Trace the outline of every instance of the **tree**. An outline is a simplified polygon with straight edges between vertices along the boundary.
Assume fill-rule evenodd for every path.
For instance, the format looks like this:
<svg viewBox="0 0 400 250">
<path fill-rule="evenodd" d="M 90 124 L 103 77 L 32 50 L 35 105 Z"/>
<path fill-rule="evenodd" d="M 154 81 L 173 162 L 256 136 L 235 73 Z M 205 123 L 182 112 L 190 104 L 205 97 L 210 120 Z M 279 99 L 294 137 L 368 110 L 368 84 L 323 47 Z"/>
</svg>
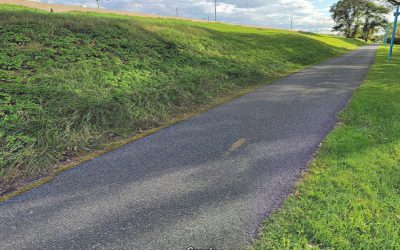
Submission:
<svg viewBox="0 0 400 250">
<path fill-rule="evenodd" d="M 359 20 L 363 7 L 365 3 L 365 0 L 340 0 L 335 4 L 331 6 L 330 12 L 332 13 L 332 17 L 336 24 L 333 28 L 334 31 L 338 31 L 343 33 L 348 38 L 355 38 L 360 26 Z"/>
<path fill-rule="evenodd" d="M 366 42 L 369 38 L 374 35 L 379 28 L 384 28 L 388 22 L 384 16 L 384 14 L 388 14 L 389 10 L 389 9 L 383 6 L 378 5 L 373 2 L 367 2 L 362 10 L 363 21 L 362 32 L 362 37 Z"/>
<path fill-rule="evenodd" d="M 333 28 L 334 31 L 338 31 L 343 33 L 347 38 L 355 38 L 359 33 L 366 42 L 379 28 L 386 26 L 387 21 L 383 15 L 388 13 L 389 9 L 386 7 L 369 0 L 340 0 L 335 4 L 331 7 L 330 11 L 334 20 L 336 24 Z"/>
</svg>

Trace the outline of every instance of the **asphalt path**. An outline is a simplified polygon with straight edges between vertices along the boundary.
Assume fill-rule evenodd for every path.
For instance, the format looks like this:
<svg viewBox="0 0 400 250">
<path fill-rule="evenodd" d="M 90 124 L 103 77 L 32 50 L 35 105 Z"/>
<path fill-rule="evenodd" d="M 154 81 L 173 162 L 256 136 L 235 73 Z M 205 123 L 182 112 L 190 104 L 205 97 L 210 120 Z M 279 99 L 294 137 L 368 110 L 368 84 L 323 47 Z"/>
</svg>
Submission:
<svg viewBox="0 0 400 250">
<path fill-rule="evenodd" d="M 0 249 L 186 249 L 190 246 L 195 248 L 244 249 L 255 236 L 259 226 L 269 213 L 280 206 L 286 196 L 292 192 L 294 184 L 318 147 L 321 141 L 337 122 L 336 114 L 345 107 L 353 92 L 362 82 L 375 56 L 377 46 L 371 45 L 304 70 L 281 79 L 256 91 L 120 148 L 63 173 L 49 183 L 0 204 Z"/>
</svg>

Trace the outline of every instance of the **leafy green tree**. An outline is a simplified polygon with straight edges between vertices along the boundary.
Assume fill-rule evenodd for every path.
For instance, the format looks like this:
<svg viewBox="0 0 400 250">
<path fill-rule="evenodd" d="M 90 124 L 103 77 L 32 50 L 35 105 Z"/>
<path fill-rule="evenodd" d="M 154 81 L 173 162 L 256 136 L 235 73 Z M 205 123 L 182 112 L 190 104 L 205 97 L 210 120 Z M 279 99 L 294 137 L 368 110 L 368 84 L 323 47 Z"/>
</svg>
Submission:
<svg viewBox="0 0 400 250">
<path fill-rule="evenodd" d="M 362 30 L 362 38 L 366 41 L 367 41 L 376 33 L 379 28 L 384 28 L 388 22 L 385 17 L 384 15 L 389 13 L 389 9 L 384 6 L 378 5 L 376 3 L 372 2 L 367 2 L 362 10 L 363 23 Z"/>
<path fill-rule="evenodd" d="M 341 0 L 331 6 L 330 12 L 332 13 L 332 17 L 336 24 L 333 28 L 334 31 L 338 31 L 343 33 L 347 38 L 355 38 L 356 34 L 359 29 L 360 25 L 359 19 L 360 17 L 366 1 L 364 0 Z"/>
<path fill-rule="evenodd" d="M 347 38 L 354 38 L 359 35 L 366 41 L 376 33 L 379 28 L 384 27 L 387 23 L 387 21 L 383 15 L 388 13 L 389 9 L 381 4 L 375 2 L 370 0 L 339 0 L 336 4 L 332 5 L 330 12 L 332 13 L 332 17 L 336 24 L 333 28 L 334 31 L 338 31 L 343 33 Z"/>
</svg>

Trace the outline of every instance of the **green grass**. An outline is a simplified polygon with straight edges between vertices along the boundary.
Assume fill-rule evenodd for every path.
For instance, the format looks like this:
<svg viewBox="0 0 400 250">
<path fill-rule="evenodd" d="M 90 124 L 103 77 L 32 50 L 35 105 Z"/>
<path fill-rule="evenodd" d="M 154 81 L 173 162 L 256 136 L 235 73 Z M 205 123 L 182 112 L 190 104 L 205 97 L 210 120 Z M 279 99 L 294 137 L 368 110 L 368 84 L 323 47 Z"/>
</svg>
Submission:
<svg viewBox="0 0 400 250">
<path fill-rule="evenodd" d="M 399 78 L 400 58 L 400 47 L 395 47 L 393 64 L 387 64 L 387 49 L 379 48 L 376 64 L 370 69 L 367 79 L 360 89 L 356 91 L 347 109 L 340 114 L 340 125 L 333 130 L 325 140 L 315 160 L 311 165 L 309 171 L 298 185 L 295 194 L 287 199 L 282 209 L 273 214 L 264 224 L 259 240 L 253 245 L 254 249 L 298 249 L 314 247 L 333 249 L 400 249 L 400 86 Z"/>
<path fill-rule="evenodd" d="M 246 87 L 259 85 L 280 76 L 355 48 L 363 43 L 358 41 L 335 37 L 278 30 L 253 28 L 216 23 L 198 23 L 180 20 L 131 17 L 108 14 L 82 13 L 52 13 L 15 6 L 0 5 L 0 186 L 4 188 L 16 180 L 46 174 L 58 161 L 101 147 L 104 143 L 128 136 L 139 131 L 160 125 L 172 115 L 195 110 L 199 105 L 203 105 L 222 96 L 233 94 Z"/>
</svg>

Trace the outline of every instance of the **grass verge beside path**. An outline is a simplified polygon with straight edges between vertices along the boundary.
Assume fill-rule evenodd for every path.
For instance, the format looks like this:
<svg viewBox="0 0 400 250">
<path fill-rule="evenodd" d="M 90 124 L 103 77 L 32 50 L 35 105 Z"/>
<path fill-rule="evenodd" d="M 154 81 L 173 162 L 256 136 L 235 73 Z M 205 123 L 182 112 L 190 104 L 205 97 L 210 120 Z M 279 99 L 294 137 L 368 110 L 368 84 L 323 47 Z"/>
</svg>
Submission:
<svg viewBox="0 0 400 250">
<path fill-rule="evenodd" d="M 400 58 L 400 47 L 395 47 L 393 64 L 387 64 L 387 49 L 379 48 L 376 62 L 369 72 L 366 81 L 355 93 L 347 109 L 340 114 L 340 123 L 326 138 L 315 160 L 311 165 L 308 172 L 298 185 L 293 196 L 288 198 L 282 209 L 273 214 L 264 224 L 259 239 L 253 245 L 253 249 L 298 249 L 314 247 L 318 248 L 359 249 L 400 249 L 400 84 L 399 80 Z"/>
<path fill-rule="evenodd" d="M 144 130 L 162 125 L 172 116 L 197 110 L 199 106 L 208 104 L 219 97 L 232 95 L 249 86 L 255 86 L 328 58 L 356 48 L 363 43 L 351 39 L 278 30 L 245 27 L 216 23 L 198 23 L 180 20 L 131 17 L 108 14 L 84 13 L 52 13 L 16 6 L 0 5 L 0 193 L 20 179 L 32 178 L 49 173 L 57 162 L 90 152 L 95 149 L 102 148 L 105 143 L 121 139 Z"/>
</svg>

